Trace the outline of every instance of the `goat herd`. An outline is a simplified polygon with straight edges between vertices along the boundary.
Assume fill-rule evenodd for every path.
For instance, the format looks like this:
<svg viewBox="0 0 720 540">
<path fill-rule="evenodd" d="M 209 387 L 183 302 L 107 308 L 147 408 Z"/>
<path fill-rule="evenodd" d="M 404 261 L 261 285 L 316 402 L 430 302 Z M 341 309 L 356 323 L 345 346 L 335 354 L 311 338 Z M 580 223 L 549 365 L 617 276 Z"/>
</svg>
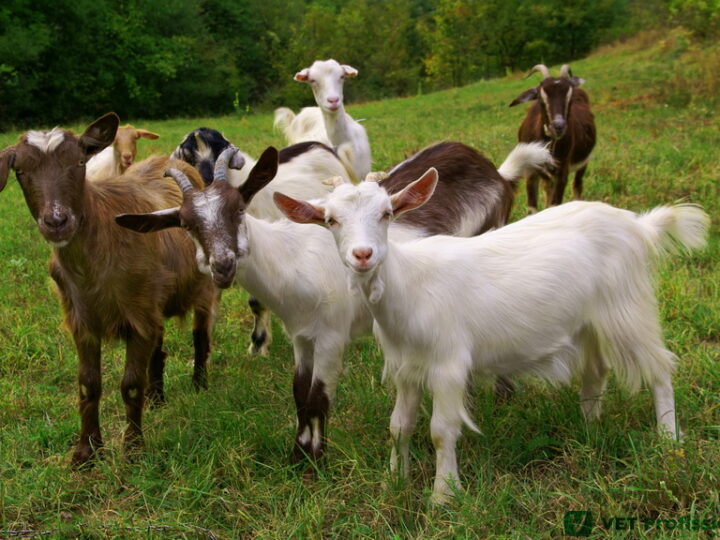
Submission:
<svg viewBox="0 0 720 540">
<path fill-rule="evenodd" d="M 599 416 L 610 366 L 632 390 L 646 384 L 652 392 L 659 430 L 678 439 L 672 380 L 675 357 L 663 344 L 653 283 L 653 261 L 674 248 L 695 249 L 704 244 L 710 219 L 700 208 L 686 204 L 659 207 L 640 215 L 596 202 L 561 203 L 569 173 L 575 169 L 574 196 L 581 199 L 583 174 L 596 138 L 588 97 L 566 65 L 555 79 L 544 65 L 535 66 L 544 79 L 510 104 L 534 101 L 519 131 L 520 142 L 499 168 L 472 148 L 457 142 L 442 142 L 426 148 L 386 172 L 373 172 L 366 130 L 343 110 L 343 79 L 358 75 L 354 68 L 327 59 L 297 73 L 294 79 L 311 84 L 318 106 L 305 108 L 297 116 L 287 108 L 277 109 L 274 121 L 292 145 L 279 151 L 270 147 L 256 160 L 234 147 L 216 130 L 201 128 L 189 133 L 169 158 L 156 156 L 132 165 L 137 138 L 157 138 L 157 134 L 122 126 L 114 112 L 99 118 L 80 137 L 67 130 L 29 131 L 0 153 L 0 191 L 13 169 L 42 236 L 53 246 L 49 267 L 79 359 L 80 436 L 71 460 L 76 466 L 88 462 L 103 444 L 98 414 L 101 391 L 101 342 L 120 338 L 126 342 L 126 364 L 121 386 L 128 424 L 123 441 L 127 451 L 142 444 L 142 413 L 145 402 L 163 403 L 163 319 L 194 311 L 194 386 L 207 386 L 206 366 L 220 290 L 235 284 L 248 290 L 255 319 L 251 351 L 266 355 L 270 338 L 269 310 L 281 319 L 294 347 L 295 365 L 293 389 L 297 412 L 294 458 L 318 460 L 324 453 L 327 416 L 335 395 L 344 348 L 354 338 L 374 332 L 384 351 L 384 373 L 396 386 L 396 401 L 389 425 L 393 441 L 390 469 L 408 475 L 410 442 L 424 385 L 434 395 L 430 428 L 437 459 L 433 501 L 444 502 L 459 485 L 455 447 L 463 424 L 477 430 L 464 404 L 469 373 L 496 378 L 496 392 L 512 392 L 511 377 L 528 372 L 558 383 L 580 374 L 582 411 L 589 420 Z M 530 216 L 507 226 L 516 183 L 526 176 Z M 544 182 L 549 208 L 537 214 L 537 181 Z"/>
</svg>

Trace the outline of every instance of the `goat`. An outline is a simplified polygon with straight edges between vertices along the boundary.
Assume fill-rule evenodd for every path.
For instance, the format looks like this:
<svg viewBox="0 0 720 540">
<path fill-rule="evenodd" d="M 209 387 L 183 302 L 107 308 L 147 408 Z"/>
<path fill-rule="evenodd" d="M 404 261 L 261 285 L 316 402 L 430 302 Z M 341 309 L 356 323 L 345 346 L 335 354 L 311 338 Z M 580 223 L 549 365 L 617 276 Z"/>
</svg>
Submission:
<svg viewBox="0 0 720 540">
<path fill-rule="evenodd" d="M 343 88 L 345 78 L 357 76 L 358 71 L 351 66 L 343 65 L 332 59 L 322 61 L 315 61 L 311 66 L 296 73 L 294 77 L 296 81 L 310 84 L 318 107 L 306 107 L 296 116 L 289 108 L 280 108 L 275 111 L 275 127 L 283 131 L 289 143 L 308 141 L 319 141 L 334 147 L 341 155 L 349 151 L 352 157 L 352 169 L 355 181 L 364 180 L 371 168 L 371 153 L 366 130 L 345 111 L 343 103 Z"/>
<path fill-rule="evenodd" d="M 103 150 L 89 159 L 86 165 L 86 179 L 92 181 L 121 175 L 134 162 L 137 152 L 137 140 L 141 138 L 153 140 L 159 138 L 158 134 L 142 129 L 137 129 L 128 124 L 118 128 L 112 145 L 107 147 Z"/>
<path fill-rule="evenodd" d="M 520 127 L 517 138 L 521 142 L 531 142 L 536 141 L 548 143 L 556 164 L 555 172 L 551 175 L 534 174 L 529 176 L 526 184 L 528 211 L 532 213 L 537 212 L 537 197 L 538 179 L 542 175 L 546 198 L 546 206 L 561 204 L 570 171 L 575 171 L 573 190 L 574 199 L 582 199 L 583 179 L 587 168 L 587 164 L 596 141 L 596 132 L 594 118 L 587 93 L 579 87 L 585 80 L 573 76 L 568 65 L 562 65 L 560 78 L 552 78 L 546 65 L 538 64 L 532 68 L 528 76 L 537 71 L 544 77 L 539 86 L 525 91 L 510 103 L 510 107 L 525 102 L 534 101 Z"/>
<path fill-rule="evenodd" d="M 310 228 L 287 221 L 267 222 L 243 211 L 272 178 L 277 166 L 277 151 L 270 148 L 263 153 L 244 184 L 236 189 L 226 181 L 226 168 L 234 150 L 229 147 L 216 161 L 215 181 L 203 191 L 191 190 L 177 173 L 178 181 L 187 187 L 181 208 L 140 215 L 117 216 L 120 225 L 144 232 L 182 225 L 198 244 L 197 259 L 204 268 L 209 268 L 217 285 L 223 289 L 236 282 L 270 308 L 282 321 L 292 341 L 295 355 L 294 394 L 298 419 L 294 450 L 295 460 L 306 455 L 317 461 L 324 453 L 326 424 L 341 369 L 343 350 L 351 339 L 371 333 L 372 318 L 361 296 L 350 292 L 331 235 L 321 227 Z M 486 198 L 503 208 L 508 192 L 505 179 L 484 169 L 490 163 L 475 151 L 456 152 L 458 143 L 443 146 L 446 155 L 423 151 L 393 173 L 392 186 L 398 190 L 416 178 L 404 172 L 407 167 L 411 171 L 430 158 L 443 170 L 454 171 L 459 177 L 446 176 L 444 181 L 458 190 L 457 195 L 442 188 L 428 206 L 437 208 L 428 228 L 415 226 L 414 237 L 427 234 L 446 223 L 446 232 L 477 231 L 500 225 L 497 220 L 503 211 L 489 211 Z M 518 145 L 501 168 L 512 179 L 528 172 L 528 168 L 551 160 L 548 150 L 536 145 Z M 412 237 L 413 222 L 401 220 L 390 229 L 394 237 L 407 239 Z M 460 215 L 444 221 L 438 218 L 445 208 Z"/>
<path fill-rule="evenodd" d="M 437 462 L 432 501 L 441 503 L 447 500 L 453 487 L 460 488 L 454 449 L 463 423 L 478 432 L 465 406 L 466 384 L 473 368 L 483 376 L 532 373 L 554 382 L 568 382 L 574 371 L 582 373 L 581 406 L 586 418 L 598 418 L 610 366 L 615 367 L 619 379 L 635 391 L 644 381 L 652 390 L 659 431 L 678 437 L 671 375 L 676 357 L 663 344 L 651 269 L 655 256 L 678 245 L 688 250 L 704 245 L 710 218 L 693 205 L 664 206 L 641 215 L 600 203 L 574 202 L 554 207 L 473 239 L 435 236 L 401 244 L 388 239 L 389 223 L 429 200 L 438 181 L 437 170 L 429 169 L 420 179 L 392 196 L 376 184 L 341 185 L 322 202 L 310 203 L 275 194 L 291 220 L 325 226 L 333 233 L 339 255 L 354 286 L 362 290 L 375 322 L 374 330 L 385 356 L 384 375 L 392 378 L 397 394 L 389 426 L 394 444 L 390 470 L 397 471 L 399 454 L 404 475 L 409 471 L 409 440 L 414 429 L 423 386 L 430 387 L 434 400 L 430 426 Z"/>
<path fill-rule="evenodd" d="M 315 142 L 304 142 L 282 149 L 279 154 L 279 167 L 273 183 L 259 192 L 248 203 L 246 211 L 253 216 L 273 221 L 284 217 L 271 200 L 275 189 L 286 190 L 300 197 L 311 198 L 322 197 L 332 190 L 331 186 L 322 182 L 325 178 L 338 177 L 350 182 L 349 166 L 334 151 L 324 144 Z M 172 154 L 175 158 L 184 160 L 198 169 L 206 185 L 212 183 L 216 161 L 221 152 L 230 146 L 230 142 L 218 131 L 210 128 L 200 128 L 190 132 Z M 254 322 L 249 349 L 249 353 L 267 356 L 272 338 L 272 329 L 269 311 L 252 296 L 248 302 L 254 317 Z M 230 184 L 237 188 L 246 181 L 250 170 L 255 166 L 256 162 L 252 157 L 238 150 L 233 156 L 228 173 Z"/>
<path fill-rule="evenodd" d="M 79 408 L 81 419 L 80 437 L 72 457 L 72 464 L 80 465 L 90 460 L 102 444 L 98 412 L 101 393 L 101 342 L 121 338 L 127 345 L 125 372 L 120 385 L 128 423 L 124 439 L 126 451 L 142 444 L 142 412 L 145 395 L 153 402 L 164 402 L 163 371 L 166 354 L 163 350 L 163 318 L 185 315 L 192 308 L 195 316 L 193 336 L 195 355 L 193 382 L 197 388 L 206 385 L 206 366 L 218 292 L 210 278 L 200 273 L 196 266 L 194 244 L 181 232 L 171 231 L 148 238 L 115 226 L 114 215 L 123 212 L 146 212 L 178 204 L 182 198 L 175 183 L 163 177 L 163 171 L 169 166 L 181 168 L 198 185 L 203 185 L 194 169 L 181 161 L 155 157 L 134 165 L 121 176 L 95 182 L 86 182 L 86 160 L 113 142 L 119 118 L 110 112 L 92 123 L 80 137 L 58 127 L 48 131 L 28 131 L 17 143 L 0 152 L 0 191 L 4 188 L 12 167 L 23 191 L 27 204 L 43 238 L 51 244 L 50 275 L 56 283 L 67 329 L 73 338 L 79 358 Z"/>
</svg>

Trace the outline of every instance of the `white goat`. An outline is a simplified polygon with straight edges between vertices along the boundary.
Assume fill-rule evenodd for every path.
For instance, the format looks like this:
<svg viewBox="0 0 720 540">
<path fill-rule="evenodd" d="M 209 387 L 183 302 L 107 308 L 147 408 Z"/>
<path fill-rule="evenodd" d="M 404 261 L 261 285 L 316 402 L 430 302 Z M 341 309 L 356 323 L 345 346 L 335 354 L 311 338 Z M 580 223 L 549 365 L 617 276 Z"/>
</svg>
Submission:
<svg viewBox="0 0 720 540">
<path fill-rule="evenodd" d="M 153 140 L 159 138 L 158 134 L 142 129 L 135 129 L 130 123 L 118 128 L 113 144 L 89 159 L 86 165 L 86 180 L 93 181 L 120 176 L 133 163 L 137 153 L 137 140 L 141 138 Z"/>
<path fill-rule="evenodd" d="M 340 64 L 332 59 L 322 61 L 315 61 L 311 66 L 295 73 L 294 80 L 310 84 L 318 107 L 306 107 L 296 116 L 289 108 L 280 108 L 275 111 L 275 127 L 282 130 L 290 144 L 306 141 L 319 141 L 334 147 L 340 155 L 350 151 L 353 161 L 353 172 L 356 180 L 363 180 L 371 170 L 371 153 L 367 134 L 364 128 L 345 111 L 343 103 L 343 88 L 345 77 L 357 77 L 357 70 L 350 66 Z"/>
<path fill-rule="evenodd" d="M 143 232 L 183 225 L 196 242 L 198 261 L 202 269 L 211 272 L 218 287 L 225 288 L 234 283 L 240 285 L 277 315 L 282 321 L 293 343 L 295 358 L 294 394 L 298 418 L 295 451 L 297 460 L 305 455 L 317 460 L 323 454 L 326 422 L 335 394 L 344 348 L 351 339 L 371 333 L 372 319 L 361 294 L 350 294 L 342 262 L 335 249 L 332 234 L 320 227 L 308 227 L 285 220 L 274 222 L 257 219 L 245 211 L 266 188 L 277 166 L 277 151 L 271 148 L 262 155 L 244 183 L 237 189 L 227 182 L 225 169 L 232 158 L 232 149 L 225 150 L 217 159 L 214 181 L 203 191 L 186 191 L 181 208 L 144 215 L 128 215 L 117 217 L 121 225 Z M 438 154 L 421 152 L 414 162 L 400 169 L 411 169 L 425 158 L 437 161 L 442 170 L 455 171 L 456 176 L 447 174 L 438 195 L 426 206 L 428 221 L 439 223 L 431 211 L 434 206 L 438 217 L 450 207 L 457 215 L 444 221 L 445 231 L 455 232 L 461 224 L 476 221 L 483 214 L 485 223 L 477 223 L 473 230 L 481 231 L 503 219 L 506 202 L 498 185 L 520 177 L 531 168 L 546 166 L 552 161 L 549 151 L 537 145 L 520 145 L 511 152 L 501 168 L 509 176 L 504 180 L 491 165 L 492 175 L 485 169 L 486 159 L 476 152 L 474 157 L 453 144 L 447 149 L 445 158 Z M 401 220 L 391 228 L 391 236 L 405 239 L 428 234 L 422 225 Z M 397 170 L 391 180 L 398 189 L 415 180 L 416 174 L 402 183 L 403 170 Z"/>
<path fill-rule="evenodd" d="M 321 224 L 332 230 L 341 259 L 351 271 L 352 283 L 363 291 L 375 321 L 375 331 L 385 354 L 385 375 L 392 377 L 398 394 L 389 427 L 395 444 L 391 457 L 391 470 L 397 470 L 399 453 L 403 474 L 408 475 L 409 458 L 408 443 L 414 428 L 423 385 L 433 393 L 431 432 L 437 460 L 433 496 L 435 503 L 447 500 L 453 487 L 460 488 L 454 449 L 463 423 L 477 431 L 465 407 L 465 388 L 472 368 L 482 375 L 509 376 L 530 372 L 555 382 L 568 382 L 575 371 L 582 376 L 581 407 L 587 419 L 599 416 L 610 365 L 615 369 L 620 380 L 636 391 L 643 382 L 652 390 L 659 430 L 678 437 L 671 377 L 676 357 L 663 344 L 651 271 L 655 256 L 678 245 L 686 249 L 702 247 L 710 218 L 691 204 L 660 207 L 641 215 L 600 203 L 575 202 L 555 207 L 472 239 L 437 236 L 400 244 L 387 239 L 390 220 L 425 203 L 434 191 L 438 176 L 434 168 L 393 197 L 372 182 L 339 187 L 320 205 L 285 198 L 286 214 L 297 222 Z"/>
</svg>

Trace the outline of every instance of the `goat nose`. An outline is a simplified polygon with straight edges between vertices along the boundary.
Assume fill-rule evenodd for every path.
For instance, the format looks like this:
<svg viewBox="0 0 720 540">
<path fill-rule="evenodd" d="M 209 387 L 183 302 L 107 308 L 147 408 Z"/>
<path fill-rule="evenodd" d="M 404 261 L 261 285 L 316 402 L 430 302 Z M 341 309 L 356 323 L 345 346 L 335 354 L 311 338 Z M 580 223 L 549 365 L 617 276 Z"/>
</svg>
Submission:
<svg viewBox="0 0 720 540">
<path fill-rule="evenodd" d="M 565 127 L 566 123 L 564 119 L 562 118 L 557 118 L 553 120 L 552 124 L 554 129 L 558 131 L 562 131 Z"/>
<path fill-rule="evenodd" d="M 339 97 L 328 97 L 327 100 L 330 104 L 334 105 L 338 103 L 339 103 Z"/>
<path fill-rule="evenodd" d="M 123 153 L 125 154 L 122 154 L 122 158 L 124 161 L 129 163 L 132 162 L 133 156 L 132 158 L 132 154 L 127 153 Z"/>
<path fill-rule="evenodd" d="M 68 220 L 68 215 L 64 212 L 52 212 L 52 213 L 44 215 L 43 220 L 48 228 L 58 229 L 65 225 Z"/>
<path fill-rule="evenodd" d="M 360 263 L 366 263 L 371 257 L 373 252 L 371 248 L 356 248 L 351 251 L 353 255 Z"/>
</svg>

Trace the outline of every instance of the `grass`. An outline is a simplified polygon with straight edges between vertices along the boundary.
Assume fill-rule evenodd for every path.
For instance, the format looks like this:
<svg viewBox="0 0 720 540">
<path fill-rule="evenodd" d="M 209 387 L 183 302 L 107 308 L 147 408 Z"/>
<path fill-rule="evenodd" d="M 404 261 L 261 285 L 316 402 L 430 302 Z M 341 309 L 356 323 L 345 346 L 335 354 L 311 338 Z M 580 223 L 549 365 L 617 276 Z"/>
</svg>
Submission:
<svg viewBox="0 0 720 540">
<path fill-rule="evenodd" d="M 465 432 L 457 450 L 464 488 L 448 508 L 432 508 L 427 502 L 435 467 L 428 426 L 431 403 L 426 397 L 412 449 L 412 477 L 405 485 L 387 473 L 388 427 L 393 391 L 380 383 L 382 356 L 371 339 L 358 341 L 346 350 L 345 367 L 330 425 L 330 449 L 317 481 L 309 484 L 288 463 L 294 429 L 294 407 L 291 396 L 292 350 L 277 321 L 269 359 L 246 355 L 250 323 L 245 294 L 237 289 L 225 294 L 210 365 L 210 390 L 195 394 L 190 385 L 191 340 L 188 327 L 168 323 L 167 406 L 145 413 L 146 450 L 136 463 L 127 463 L 120 452 L 124 415 L 119 389 L 124 350 L 118 345 L 104 347 L 103 375 L 106 388 L 100 415 L 106 444 L 105 456 L 91 471 L 75 472 L 67 465 L 80 422 L 76 410 L 76 354 L 70 338 L 60 329 L 61 314 L 46 269 L 49 248 L 40 237 L 13 178 L 0 197 L 0 531 L 28 531 L 25 536 L 47 532 L 47 537 L 250 538 L 544 538 L 562 536 L 566 510 L 591 510 L 597 521 L 591 537 L 607 535 L 600 517 L 698 518 L 720 520 L 720 371 L 716 368 L 720 349 L 720 237 L 718 233 L 720 160 L 717 104 L 701 93 L 686 95 L 688 85 L 665 85 L 668 71 L 684 62 L 687 46 L 680 32 L 654 39 L 642 38 L 606 49 L 573 65 L 574 72 L 587 80 L 600 137 L 585 183 L 585 197 L 636 210 L 682 199 L 701 204 L 714 220 L 708 249 L 692 256 L 674 256 L 659 267 L 658 293 L 666 343 L 680 358 L 675 382 L 678 415 L 686 437 L 681 445 L 657 437 L 650 392 L 633 395 L 611 383 L 602 420 L 586 425 L 578 408 L 577 387 L 554 389 L 531 379 L 522 380 L 511 403 L 495 407 L 491 390 L 479 384 L 473 389 L 474 416 L 483 434 Z M 384 169 L 431 142 L 448 139 L 470 143 L 499 163 L 514 146 L 524 107 L 508 109 L 507 104 L 531 83 L 517 75 L 434 94 L 349 106 L 352 116 L 366 119 L 376 169 Z M 256 155 L 268 144 L 283 145 L 279 135 L 272 132 L 270 115 L 132 122 L 163 135 L 158 141 L 141 141 L 140 156 L 171 151 L 188 131 L 203 124 L 219 129 L 246 151 Z M 661 520 L 655 528 L 634 527 L 633 538 L 702 535 Z M 14 142 L 20 133 L 0 133 L 0 149 Z M 526 212 L 522 189 L 513 216 L 519 220 Z"/>
</svg>

